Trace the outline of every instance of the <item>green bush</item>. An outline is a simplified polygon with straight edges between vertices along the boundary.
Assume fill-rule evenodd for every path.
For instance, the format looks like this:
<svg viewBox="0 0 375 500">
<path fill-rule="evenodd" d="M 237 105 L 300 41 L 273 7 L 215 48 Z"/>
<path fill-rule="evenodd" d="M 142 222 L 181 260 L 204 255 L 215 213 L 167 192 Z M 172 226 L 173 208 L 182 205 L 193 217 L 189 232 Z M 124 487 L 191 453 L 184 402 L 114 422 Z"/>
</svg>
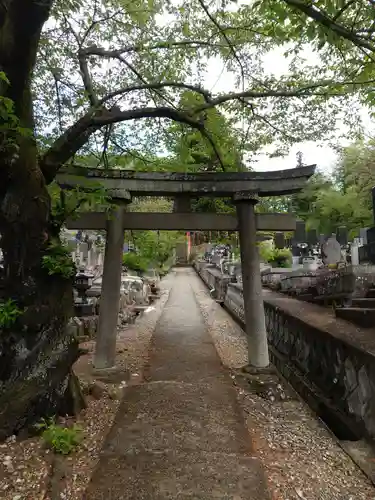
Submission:
<svg viewBox="0 0 375 500">
<path fill-rule="evenodd" d="M 258 244 L 258 248 L 259 254 L 261 261 L 265 262 L 269 262 L 272 260 L 273 256 L 273 250 L 268 243 L 269 242 L 259 242 Z"/>
<path fill-rule="evenodd" d="M 42 430 L 42 438 L 46 445 L 56 453 L 66 455 L 70 454 L 80 443 L 82 440 L 82 431 L 78 426 L 74 425 L 71 427 L 64 427 L 56 424 L 53 418 L 48 420 L 43 420 L 37 427 Z"/>
<path fill-rule="evenodd" d="M 269 245 L 262 242 L 258 246 L 259 250 L 259 254 L 263 262 L 267 262 L 275 267 L 285 267 L 283 268 L 291 267 L 292 263 L 292 255 L 289 249 L 286 248 L 282 249 L 271 248 Z"/>
<path fill-rule="evenodd" d="M 138 272 L 145 272 L 149 269 L 149 264 L 147 260 L 143 257 L 133 252 L 128 252 L 123 255 L 123 265 L 129 269 Z"/>
<path fill-rule="evenodd" d="M 280 267 L 284 268 L 291 267 L 292 263 L 292 255 L 289 249 L 285 248 L 283 249 L 274 249 L 272 253 L 272 255 L 269 261 L 268 262 L 276 267 Z"/>
</svg>

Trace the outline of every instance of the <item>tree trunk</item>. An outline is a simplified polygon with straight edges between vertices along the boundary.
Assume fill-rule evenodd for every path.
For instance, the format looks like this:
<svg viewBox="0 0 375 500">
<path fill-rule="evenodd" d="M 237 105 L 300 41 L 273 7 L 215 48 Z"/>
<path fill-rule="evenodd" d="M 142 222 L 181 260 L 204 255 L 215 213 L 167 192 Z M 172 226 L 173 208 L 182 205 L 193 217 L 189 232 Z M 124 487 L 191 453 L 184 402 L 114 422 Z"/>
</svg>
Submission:
<svg viewBox="0 0 375 500">
<path fill-rule="evenodd" d="M 79 348 L 77 340 L 68 331 L 67 324 L 73 313 L 72 279 L 57 272 L 51 275 L 51 269 L 43 267 L 43 257 L 50 257 L 49 246 L 50 242 L 59 243 L 58 228 L 54 225 L 50 214 L 48 192 L 42 182 L 35 182 L 35 178 L 30 176 L 29 183 L 8 182 L 8 188 L 2 200 L 0 218 L 1 243 L 4 254 L 4 273 L 0 301 L 12 299 L 21 313 L 13 324 L 0 330 L 0 439 L 36 422 L 41 418 L 59 412 L 60 408 L 67 412 L 65 397 L 72 398 L 67 389 L 73 386 L 69 382 L 69 376 L 73 363 L 79 358 Z M 25 193 L 24 184 L 28 189 Z"/>
<path fill-rule="evenodd" d="M 4 325 L 4 314 L 0 311 L 0 419 L 0 439 L 32 425 L 42 418 L 77 405 L 69 388 L 76 387 L 70 380 L 71 367 L 79 356 L 78 341 L 68 333 L 67 324 L 73 312 L 72 277 L 45 267 L 43 257 L 50 256 L 50 243 L 59 244 L 59 227 L 52 218 L 50 200 L 44 177 L 39 167 L 34 132 L 33 113 L 30 83 L 42 26 L 48 16 L 52 0 L 4 0 L 4 5 L 0 7 L 0 70 L 4 71 L 11 84 L 0 81 L 0 94 L 14 102 L 14 114 L 18 121 L 5 131 L 1 130 L 0 149 L 0 223 L 1 245 L 4 255 L 4 273 L 1 284 L 0 305 L 12 298 L 20 313 L 13 323 Z M 20 127 L 29 129 L 29 134 L 25 136 Z"/>
</svg>

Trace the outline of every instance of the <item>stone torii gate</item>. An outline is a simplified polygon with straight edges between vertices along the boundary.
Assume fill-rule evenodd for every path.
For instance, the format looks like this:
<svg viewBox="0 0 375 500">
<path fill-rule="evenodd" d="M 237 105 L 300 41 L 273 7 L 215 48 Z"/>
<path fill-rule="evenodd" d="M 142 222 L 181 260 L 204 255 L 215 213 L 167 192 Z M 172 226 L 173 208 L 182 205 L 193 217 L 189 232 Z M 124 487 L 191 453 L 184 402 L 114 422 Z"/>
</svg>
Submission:
<svg viewBox="0 0 375 500">
<path fill-rule="evenodd" d="M 255 206 L 260 197 L 284 195 L 299 192 L 315 171 L 315 165 L 270 172 L 190 173 L 140 172 L 125 170 L 111 170 L 70 167 L 60 169 L 56 180 L 63 189 L 70 189 L 79 186 L 89 190 L 88 179 L 92 187 L 102 186 L 117 206 L 110 214 L 104 212 L 82 213 L 77 219 L 67 221 L 67 229 L 107 229 L 103 274 L 100 314 L 94 365 L 95 369 L 107 369 L 115 367 L 117 324 L 120 292 L 124 229 L 161 230 L 208 230 L 239 231 L 246 332 L 248 342 L 249 364 L 257 369 L 269 366 L 268 348 L 263 305 L 259 260 L 256 242 L 256 230 L 285 231 L 294 231 L 296 226 L 294 217 L 289 214 L 255 214 Z M 237 216 L 225 214 L 190 213 L 190 198 L 204 197 L 231 197 L 236 207 Z M 140 213 L 126 212 L 125 207 L 135 197 L 143 196 L 171 197 L 175 199 L 174 213 Z"/>
</svg>

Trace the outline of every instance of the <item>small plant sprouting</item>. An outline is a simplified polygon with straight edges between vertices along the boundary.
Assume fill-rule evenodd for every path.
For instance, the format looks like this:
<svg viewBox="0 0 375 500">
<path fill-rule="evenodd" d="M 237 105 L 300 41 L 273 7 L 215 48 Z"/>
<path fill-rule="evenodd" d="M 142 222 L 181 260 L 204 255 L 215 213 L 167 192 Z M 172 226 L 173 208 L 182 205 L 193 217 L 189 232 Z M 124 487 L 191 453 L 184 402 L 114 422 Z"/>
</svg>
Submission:
<svg viewBox="0 0 375 500">
<path fill-rule="evenodd" d="M 64 427 L 56 424 L 54 417 L 47 420 L 43 419 L 40 423 L 35 426 L 42 431 L 42 438 L 46 445 L 56 453 L 59 454 L 67 455 L 74 451 L 81 442 L 83 437 L 81 428 L 75 425 L 71 427 Z"/>
<path fill-rule="evenodd" d="M 0 328 L 10 328 L 14 324 L 17 319 L 22 313 L 22 312 L 17 306 L 14 300 L 10 299 L 4 302 L 0 302 Z"/>
</svg>

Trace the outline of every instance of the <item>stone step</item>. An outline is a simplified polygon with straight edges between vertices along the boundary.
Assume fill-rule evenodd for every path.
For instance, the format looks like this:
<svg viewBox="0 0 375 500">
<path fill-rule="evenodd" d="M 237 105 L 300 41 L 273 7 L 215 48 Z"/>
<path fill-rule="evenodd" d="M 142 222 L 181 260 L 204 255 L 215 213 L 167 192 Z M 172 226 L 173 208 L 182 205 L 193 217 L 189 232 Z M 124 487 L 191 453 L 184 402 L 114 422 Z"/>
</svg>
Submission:
<svg viewBox="0 0 375 500">
<path fill-rule="evenodd" d="M 374 308 L 375 310 L 375 297 L 373 298 L 368 297 L 366 298 L 353 298 L 352 301 L 352 307 L 365 308 L 369 309 Z"/>
<path fill-rule="evenodd" d="M 354 324 L 363 328 L 370 328 L 375 327 L 375 309 L 370 308 L 354 307 L 346 307 L 344 308 L 339 308 L 335 309 L 335 313 L 336 317 L 346 320 Z"/>
</svg>

